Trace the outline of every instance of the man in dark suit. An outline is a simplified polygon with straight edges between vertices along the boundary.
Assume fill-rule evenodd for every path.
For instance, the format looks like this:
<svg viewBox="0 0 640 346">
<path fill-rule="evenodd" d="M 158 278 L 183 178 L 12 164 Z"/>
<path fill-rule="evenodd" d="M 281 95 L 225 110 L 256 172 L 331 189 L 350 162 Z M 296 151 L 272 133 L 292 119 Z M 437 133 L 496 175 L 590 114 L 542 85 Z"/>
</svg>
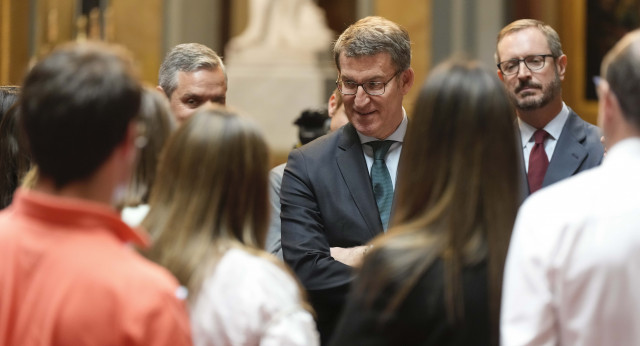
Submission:
<svg viewBox="0 0 640 346">
<path fill-rule="evenodd" d="M 498 35 L 496 57 L 499 77 L 503 82 L 516 108 L 523 150 L 523 184 L 522 189 L 527 195 L 558 181 L 600 164 L 605 150 L 600 141 L 600 132 L 597 127 L 584 121 L 563 102 L 561 82 L 564 78 L 568 58 L 563 54 L 560 39 L 555 30 L 543 22 L 531 19 L 522 19 L 511 23 L 502 29 Z"/>
<path fill-rule="evenodd" d="M 368 248 L 363 245 L 386 229 L 390 212 L 397 166 L 408 121 L 402 105 L 403 97 L 409 92 L 414 80 L 414 73 L 410 66 L 411 50 L 407 31 L 395 23 L 380 17 L 367 17 L 347 28 L 334 44 L 334 56 L 339 75 L 337 85 L 342 95 L 346 113 L 350 123 L 338 130 L 290 153 L 282 182 L 281 196 L 282 244 L 284 258 L 304 285 L 317 315 L 318 326 L 324 345 L 328 342 L 343 306 L 348 287 L 352 279 L 352 267 L 358 266 Z"/>
</svg>

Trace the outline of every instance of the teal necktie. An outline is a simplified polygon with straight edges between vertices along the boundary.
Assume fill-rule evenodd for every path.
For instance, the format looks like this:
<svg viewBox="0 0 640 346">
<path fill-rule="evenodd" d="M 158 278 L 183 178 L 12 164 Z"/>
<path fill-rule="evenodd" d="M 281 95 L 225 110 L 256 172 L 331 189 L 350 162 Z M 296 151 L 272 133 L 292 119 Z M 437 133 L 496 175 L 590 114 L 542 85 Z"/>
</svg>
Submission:
<svg viewBox="0 0 640 346">
<path fill-rule="evenodd" d="M 390 147 L 395 141 L 387 140 L 383 141 L 374 141 L 366 143 L 373 148 L 374 161 L 371 170 L 371 176 L 374 195 L 384 230 L 387 230 L 390 214 L 393 198 L 393 187 L 390 175 L 385 162 L 385 157 Z"/>
</svg>

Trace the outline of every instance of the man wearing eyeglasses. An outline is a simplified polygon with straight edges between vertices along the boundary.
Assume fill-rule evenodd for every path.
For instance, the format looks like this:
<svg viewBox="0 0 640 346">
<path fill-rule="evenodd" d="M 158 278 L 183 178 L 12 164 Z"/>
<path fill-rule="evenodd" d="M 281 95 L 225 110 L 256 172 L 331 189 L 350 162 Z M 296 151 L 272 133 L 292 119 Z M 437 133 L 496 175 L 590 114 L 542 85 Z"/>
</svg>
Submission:
<svg viewBox="0 0 640 346">
<path fill-rule="evenodd" d="M 608 153 L 602 165 L 549 187 L 527 199 L 519 211 L 509 249 L 505 269 L 501 310 L 501 345 L 574 345 L 589 346 L 612 345 L 640 345 L 640 276 L 637 271 L 640 266 L 640 164 L 640 99 L 637 94 L 640 87 L 640 30 L 635 30 L 622 38 L 605 56 L 601 65 L 601 78 L 597 86 L 598 100 L 598 122 L 605 135 Z"/>
<path fill-rule="evenodd" d="M 498 35 L 496 57 L 498 76 L 503 82 L 516 108 L 520 133 L 522 141 L 524 164 L 522 190 L 526 196 L 542 188 L 600 164 L 605 150 L 600 142 L 600 132 L 597 127 L 584 121 L 563 102 L 561 82 L 564 78 L 567 64 L 567 56 L 563 54 L 560 39 L 555 30 L 541 21 L 530 19 L 522 19 L 511 23 L 502 29 Z"/>
<path fill-rule="evenodd" d="M 403 97 L 409 92 L 414 80 L 414 73 L 410 66 L 411 50 L 407 31 L 395 23 L 380 17 L 367 17 L 352 25 L 343 32 L 334 45 L 334 56 L 338 72 L 337 86 L 342 95 L 346 114 L 350 123 L 332 133 L 291 152 L 284 173 L 281 192 L 281 221 L 282 245 L 284 258 L 305 287 L 318 318 L 318 326 L 323 344 L 327 343 L 338 320 L 353 274 L 352 268 L 358 266 L 367 250 L 364 244 L 387 229 L 391 211 L 397 166 L 408 121 L 402 106 Z"/>
</svg>

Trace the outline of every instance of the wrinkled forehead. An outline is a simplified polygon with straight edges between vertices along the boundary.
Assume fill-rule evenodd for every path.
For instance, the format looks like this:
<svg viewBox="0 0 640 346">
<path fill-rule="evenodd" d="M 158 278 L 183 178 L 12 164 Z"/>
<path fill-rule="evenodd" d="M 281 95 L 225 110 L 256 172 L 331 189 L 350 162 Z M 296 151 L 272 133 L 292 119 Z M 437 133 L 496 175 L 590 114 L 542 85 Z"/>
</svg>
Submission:
<svg viewBox="0 0 640 346">
<path fill-rule="evenodd" d="M 355 79 L 371 79 L 388 77 L 388 75 L 394 73 L 395 69 L 389 54 L 384 52 L 371 55 L 365 55 L 350 57 L 341 55 L 339 59 L 341 67 L 340 75 L 344 78 Z"/>
</svg>

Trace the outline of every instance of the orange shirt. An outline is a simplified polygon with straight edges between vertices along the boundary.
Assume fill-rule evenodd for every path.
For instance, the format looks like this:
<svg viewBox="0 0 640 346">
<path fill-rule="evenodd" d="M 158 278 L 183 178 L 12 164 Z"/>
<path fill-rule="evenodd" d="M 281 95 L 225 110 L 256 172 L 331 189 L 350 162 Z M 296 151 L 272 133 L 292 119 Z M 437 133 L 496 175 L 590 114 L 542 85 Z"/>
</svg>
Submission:
<svg viewBox="0 0 640 346">
<path fill-rule="evenodd" d="M 17 190 L 12 204 L 0 213 L 0 345 L 191 345 L 188 317 L 184 302 L 176 297 L 178 283 L 166 270 L 148 261 L 134 251 L 127 243 L 145 246 L 148 242 L 145 236 L 135 232 L 121 221 L 117 212 L 103 205 L 83 200 L 57 197 L 33 191 Z"/>
</svg>

